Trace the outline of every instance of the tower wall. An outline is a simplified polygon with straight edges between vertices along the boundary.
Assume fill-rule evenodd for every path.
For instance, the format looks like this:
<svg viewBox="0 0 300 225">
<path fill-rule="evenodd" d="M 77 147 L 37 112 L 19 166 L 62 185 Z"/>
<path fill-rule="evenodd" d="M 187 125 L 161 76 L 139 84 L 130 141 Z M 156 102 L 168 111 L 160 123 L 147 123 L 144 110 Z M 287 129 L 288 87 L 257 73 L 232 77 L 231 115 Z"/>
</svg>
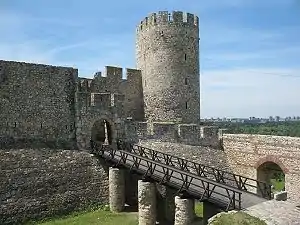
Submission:
<svg viewBox="0 0 300 225">
<path fill-rule="evenodd" d="M 161 12 L 151 14 L 150 16 L 145 18 L 137 28 L 136 51 L 137 68 L 142 71 L 143 92 L 144 96 L 145 117 L 149 121 L 161 121 L 191 123 L 198 123 L 200 119 L 200 102 L 199 67 L 199 34 L 198 17 L 188 13 L 178 12 L 174 12 L 170 13 L 161 11 Z"/>
</svg>

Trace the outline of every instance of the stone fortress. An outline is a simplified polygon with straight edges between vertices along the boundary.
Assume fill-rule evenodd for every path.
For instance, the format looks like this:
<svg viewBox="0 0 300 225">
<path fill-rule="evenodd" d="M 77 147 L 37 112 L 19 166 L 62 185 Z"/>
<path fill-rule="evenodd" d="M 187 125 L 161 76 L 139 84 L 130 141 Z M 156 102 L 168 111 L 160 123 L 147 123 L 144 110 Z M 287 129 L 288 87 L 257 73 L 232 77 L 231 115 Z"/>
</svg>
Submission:
<svg viewBox="0 0 300 225">
<path fill-rule="evenodd" d="M 133 141 L 143 146 L 166 152 L 256 179 L 268 181 L 271 173 L 279 168 L 285 173 L 285 188 L 290 199 L 299 200 L 300 162 L 300 138 L 254 135 L 242 135 L 224 134 L 214 127 L 200 125 L 199 18 L 193 14 L 176 11 L 171 13 L 163 11 L 152 14 L 141 21 L 136 30 L 136 69 L 126 69 L 126 79 L 123 79 L 123 68 L 106 66 L 104 73 L 97 72 L 92 79 L 79 77 L 77 69 L 65 67 L 16 62 L 0 60 L 0 173 L 4 181 L 0 185 L 0 217 L 4 218 L 0 223 L 8 224 L 21 219 L 20 215 L 31 214 L 33 219 L 44 216 L 98 202 L 107 202 L 107 193 L 108 181 L 105 166 L 99 164 L 86 150 L 90 150 L 90 140 L 104 142 L 107 135 L 109 144 L 114 145 L 119 138 Z M 22 207 L 30 203 L 33 208 Z"/>
</svg>

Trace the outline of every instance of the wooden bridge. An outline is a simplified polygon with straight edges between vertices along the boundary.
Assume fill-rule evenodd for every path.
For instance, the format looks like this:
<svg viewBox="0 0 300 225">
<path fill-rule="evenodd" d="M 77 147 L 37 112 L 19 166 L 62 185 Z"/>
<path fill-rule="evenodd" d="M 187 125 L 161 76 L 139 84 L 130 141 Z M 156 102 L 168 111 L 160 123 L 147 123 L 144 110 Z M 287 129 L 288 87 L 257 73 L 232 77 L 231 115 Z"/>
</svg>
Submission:
<svg viewBox="0 0 300 225">
<path fill-rule="evenodd" d="M 201 201 L 207 201 L 216 205 L 221 209 L 225 211 L 232 210 L 240 210 L 249 207 L 267 200 L 271 199 L 271 186 L 263 182 L 242 176 L 219 169 L 194 162 L 178 157 L 158 151 L 133 144 L 125 141 L 119 140 L 117 144 L 117 148 L 114 148 L 109 145 L 104 145 L 91 141 L 92 153 L 100 157 L 113 166 L 118 167 L 126 168 L 138 174 L 142 175 L 144 179 L 150 179 L 156 182 L 176 189 L 179 193 L 183 193 Z"/>
</svg>

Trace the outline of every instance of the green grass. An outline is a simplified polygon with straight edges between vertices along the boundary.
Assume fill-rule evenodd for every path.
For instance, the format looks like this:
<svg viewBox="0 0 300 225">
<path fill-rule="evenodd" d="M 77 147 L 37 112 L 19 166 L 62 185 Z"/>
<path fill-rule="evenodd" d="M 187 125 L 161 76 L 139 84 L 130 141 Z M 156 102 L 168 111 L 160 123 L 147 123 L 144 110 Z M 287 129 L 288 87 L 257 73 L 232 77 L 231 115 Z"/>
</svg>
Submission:
<svg viewBox="0 0 300 225">
<path fill-rule="evenodd" d="M 203 216 L 203 203 L 201 202 L 196 202 L 195 205 L 195 213 L 197 216 L 202 218 Z"/>
<path fill-rule="evenodd" d="M 102 209 L 100 210 L 96 210 L 91 212 L 87 212 L 68 216 L 60 219 L 55 219 L 44 222 L 34 223 L 37 225 L 88 225 L 86 224 L 93 225 L 114 225 L 118 224 L 127 225 L 136 225 L 138 224 L 137 215 L 136 213 L 114 213 L 107 211 L 103 211 Z"/>
<path fill-rule="evenodd" d="M 214 220 L 211 224 L 212 225 L 265 225 L 267 224 L 263 221 L 257 218 L 251 216 L 243 212 L 236 212 L 238 213 L 230 214 L 224 214 Z"/>
<path fill-rule="evenodd" d="M 285 184 L 284 180 L 280 181 L 275 179 L 271 179 L 271 183 L 274 187 L 273 191 L 274 190 L 275 191 L 279 191 L 283 190 L 283 189 L 285 185 Z"/>
</svg>

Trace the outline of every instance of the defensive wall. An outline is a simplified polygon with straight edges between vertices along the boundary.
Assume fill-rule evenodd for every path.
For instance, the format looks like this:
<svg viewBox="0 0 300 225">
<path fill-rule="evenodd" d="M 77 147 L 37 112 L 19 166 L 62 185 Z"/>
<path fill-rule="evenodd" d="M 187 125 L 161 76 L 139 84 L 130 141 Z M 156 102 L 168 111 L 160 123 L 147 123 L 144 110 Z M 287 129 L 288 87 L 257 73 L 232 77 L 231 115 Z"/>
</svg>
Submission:
<svg viewBox="0 0 300 225">
<path fill-rule="evenodd" d="M 215 127 L 211 126 L 204 126 L 196 124 L 183 124 L 171 122 L 136 122 L 127 120 L 125 123 L 125 135 L 127 139 L 132 141 L 145 140 L 149 139 L 154 140 L 165 142 L 183 143 L 183 144 L 200 146 L 206 146 L 218 149 L 221 147 L 221 134 L 219 129 Z"/>
<path fill-rule="evenodd" d="M 78 71 L 74 68 L 0 60 L 0 104 L 1 108 L 0 117 L 0 139 L 1 147 L 11 148 L 16 147 L 30 147 L 34 146 L 58 148 L 86 148 L 91 137 L 91 129 L 96 120 L 107 119 L 113 127 L 112 131 L 122 130 L 121 125 L 123 119 L 129 117 L 135 120 L 143 121 L 144 116 L 143 105 L 143 97 L 141 81 L 141 71 L 133 69 L 126 68 L 126 79 L 122 79 L 123 73 L 123 69 L 119 67 L 106 66 L 102 77 L 101 72 L 96 73 L 93 79 L 83 78 L 78 77 Z"/>
<path fill-rule="evenodd" d="M 104 73 L 98 72 L 95 74 L 93 79 L 85 78 L 79 78 L 78 82 L 77 93 L 77 97 L 79 105 L 79 109 L 85 108 L 94 105 L 91 103 L 92 99 L 91 96 L 99 95 L 98 96 L 104 95 L 110 93 L 114 93 L 119 94 L 124 96 L 123 104 L 124 108 L 122 112 L 122 117 L 131 117 L 133 120 L 142 121 L 144 120 L 142 80 L 141 71 L 135 69 L 125 68 L 125 74 L 123 68 L 111 66 L 105 66 Z M 127 79 L 123 79 L 123 75 L 125 75 Z M 99 97 L 98 100 L 99 100 L 106 97 Z M 106 108 L 107 104 L 103 106 Z"/>
<path fill-rule="evenodd" d="M 261 167 L 266 163 L 276 163 L 285 174 L 285 189 L 288 194 L 288 198 L 299 202 L 300 194 L 300 188 L 299 184 L 300 178 L 300 138 L 294 137 L 263 135 L 237 134 L 223 134 L 223 147 L 227 162 L 233 172 L 256 179 L 262 179 L 257 175 Z"/>
<path fill-rule="evenodd" d="M 66 214 L 75 210 L 85 209 L 90 206 L 100 205 L 108 203 L 108 167 L 93 156 L 87 152 L 74 150 L 32 149 L 15 149 L 5 150 L 0 148 L 0 224 L 22 224 L 28 219 L 40 219 L 46 217 Z"/>
<path fill-rule="evenodd" d="M 46 142 L 59 142 L 64 144 L 69 147 L 75 145 L 75 106 L 74 106 L 76 86 L 76 82 L 78 74 L 77 70 L 72 68 L 18 62 L 6 61 L 0 60 L 0 104 L 1 108 L 0 117 L 0 135 L 2 142 L 8 141 L 7 138 L 22 139 Z"/>
<path fill-rule="evenodd" d="M 141 146 L 164 152 L 206 165 L 214 167 L 238 174 L 261 181 L 269 182 L 268 173 L 272 173 L 274 171 L 264 169 L 264 164 L 273 163 L 279 166 L 280 170 L 284 171 L 285 177 L 285 191 L 287 191 L 288 199 L 295 201 L 299 201 L 300 188 L 298 184 L 300 180 L 300 138 L 281 136 L 261 135 L 239 134 L 222 134 L 221 141 L 221 148 L 216 148 L 186 144 L 169 140 L 155 139 L 140 139 L 138 143 Z M 261 173 L 267 173 L 263 174 L 259 175 Z"/>
</svg>

